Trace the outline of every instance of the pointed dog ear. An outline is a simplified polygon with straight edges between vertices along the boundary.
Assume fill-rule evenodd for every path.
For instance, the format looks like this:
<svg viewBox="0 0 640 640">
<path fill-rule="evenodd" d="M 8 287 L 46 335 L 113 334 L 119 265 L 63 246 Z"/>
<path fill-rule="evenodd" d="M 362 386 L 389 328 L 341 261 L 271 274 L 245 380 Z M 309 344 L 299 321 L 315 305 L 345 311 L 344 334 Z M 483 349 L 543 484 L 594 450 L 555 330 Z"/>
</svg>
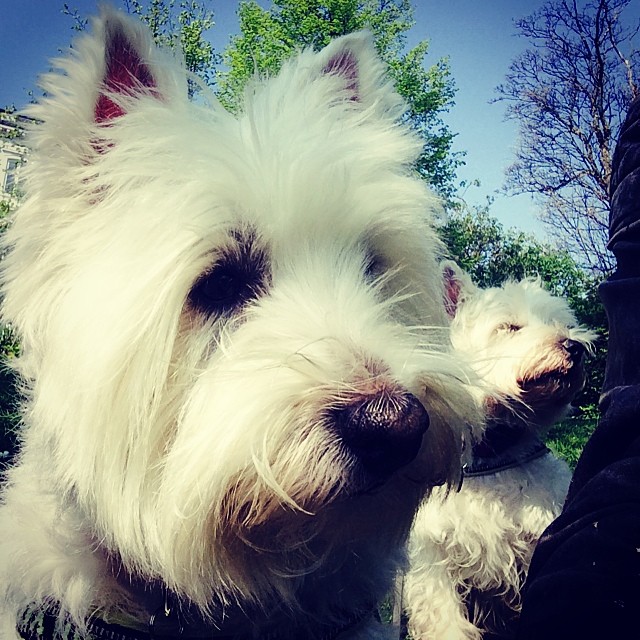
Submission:
<svg viewBox="0 0 640 640">
<path fill-rule="evenodd" d="M 39 146 L 39 157 L 50 155 L 60 160 L 60 151 L 68 151 L 83 163 L 91 153 L 88 149 L 96 138 L 95 125 L 108 125 L 134 107 L 137 100 L 151 97 L 165 103 L 188 99 L 186 75 L 182 67 L 171 54 L 158 49 L 147 27 L 135 19 L 119 11 L 104 7 L 99 17 L 92 20 L 91 31 L 77 38 L 66 56 L 53 61 L 53 71 L 41 77 L 40 84 L 46 95 L 28 110 L 29 115 L 41 122 L 34 133 Z"/>
<path fill-rule="evenodd" d="M 448 260 L 441 263 L 444 288 L 444 302 L 447 313 L 451 318 L 455 317 L 457 312 L 464 302 L 477 288 L 473 283 L 469 275 L 465 272 L 453 261 Z"/>
<path fill-rule="evenodd" d="M 343 91 L 348 100 L 361 105 L 365 109 L 373 107 L 377 116 L 383 115 L 395 119 L 401 116 L 406 107 L 404 101 L 396 91 L 389 76 L 387 66 L 377 54 L 372 35 L 366 31 L 360 31 L 335 39 L 317 54 L 320 74 L 333 76 L 341 81 Z"/>
<path fill-rule="evenodd" d="M 344 49 L 336 53 L 328 60 L 323 68 L 323 73 L 328 74 L 335 75 L 343 79 L 346 89 L 350 95 L 350 100 L 359 101 L 359 92 L 360 88 L 359 79 L 359 63 L 354 51 L 344 47 Z"/>
<path fill-rule="evenodd" d="M 91 29 L 74 40 L 66 55 L 52 61 L 52 70 L 41 77 L 39 82 L 45 94 L 24 112 L 35 121 L 29 133 L 29 144 L 33 151 L 28 189 L 67 194 L 71 190 L 85 192 L 92 189 L 86 174 L 81 182 L 74 170 L 83 172 L 115 145 L 111 137 L 116 124 L 139 105 L 153 103 L 171 109 L 188 101 L 187 80 L 183 67 L 170 53 L 157 48 L 147 27 L 128 15 L 110 8 L 103 8 L 101 14 L 91 21 Z"/>
<path fill-rule="evenodd" d="M 94 111 L 96 123 L 103 123 L 124 115 L 125 111 L 121 103 L 117 101 L 116 96 L 133 96 L 137 93 L 155 93 L 157 89 L 157 82 L 141 49 L 149 49 L 148 38 L 135 31 L 117 14 L 113 12 L 103 18 L 104 48 L 104 75 Z"/>
</svg>

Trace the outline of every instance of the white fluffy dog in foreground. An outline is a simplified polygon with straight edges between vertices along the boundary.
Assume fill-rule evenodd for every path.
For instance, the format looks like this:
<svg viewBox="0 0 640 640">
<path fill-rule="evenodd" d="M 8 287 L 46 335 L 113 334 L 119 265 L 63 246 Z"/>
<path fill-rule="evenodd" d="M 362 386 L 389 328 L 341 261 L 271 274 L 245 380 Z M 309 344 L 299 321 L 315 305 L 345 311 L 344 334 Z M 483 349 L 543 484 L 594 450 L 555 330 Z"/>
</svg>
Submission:
<svg viewBox="0 0 640 640">
<path fill-rule="evenodd" d="M 154 47 L 145 28 L 122 14 L 107 9 L 43 83 L 47 95 L 30 114 L 43 122 L 33 129 L 25 200 L 9 230 L 3 272 L 3 318 L 21 334 L 22 353 L 15 363 L 25 394 L 22 450 L 6 481 L 0 512 L 1 638 L 58 638 L 73 634 L 104 638 L 378 638 L 388 629 L 374 621 L 375 604 L 389 590 L 417 505 L 431 487 L 458 481 L 463 425 L 476 405 L 463 383 L 465 370 L 450 353 L 436 238 L 429 219 L 437 202 L 411 168 L 422 144 L 400 120 L 404 110 L 366 33 L 339 38 L 319 53 L 305 51 L 285 64 L 278 76 L 252 82 L 239 117 L 226 112 L 211 96 L 209 106 L 190 104 L 182 67 Z"/>
<path fill-rule="evenodd" d="M 417 640 L 477 640 L 488 630 L 507 637 L 517 615 L 520 590 L 536 540 L 561 509 L 571 477 L 568 466 L 549 452 L 539 439 L 541 432 L 566 414 L 571 401 L 584 385 L 584 354 L 594 334 L 579 326 L 565 301 L 546 292 L 537 281 L 506 282 L 502 287 L 479 289 L 455 263 L 443 263 L 451 321 L 451 337 L 455 350 L 470 360 L 480 376 L 502 396 L 486 398 L 487 422 L 483 439 L 473 445 L 473 462 L 466 468 L 461 490 L 440 501 L 435 496 L 419 510 L 410 539 L 410 569 L 405 579 L 405 603 L 411 635 Z"/>
</svg>

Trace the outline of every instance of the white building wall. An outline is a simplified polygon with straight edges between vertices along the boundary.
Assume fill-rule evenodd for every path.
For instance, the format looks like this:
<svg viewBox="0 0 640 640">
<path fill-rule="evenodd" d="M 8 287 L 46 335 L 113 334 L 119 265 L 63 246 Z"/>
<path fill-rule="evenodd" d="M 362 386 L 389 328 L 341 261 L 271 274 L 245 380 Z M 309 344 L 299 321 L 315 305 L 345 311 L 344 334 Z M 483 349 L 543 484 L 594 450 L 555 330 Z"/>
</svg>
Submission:
<svg viewBox="0 0 640 640">
<path fill-rule="evenodd" d="M 19 194 L 21 168 L 26 163 L 27 149 L 21 142 L 21 137 L 28 119 L 19 115 L 0 110 L 0 201 L 15 202 Z"/>
</svg>

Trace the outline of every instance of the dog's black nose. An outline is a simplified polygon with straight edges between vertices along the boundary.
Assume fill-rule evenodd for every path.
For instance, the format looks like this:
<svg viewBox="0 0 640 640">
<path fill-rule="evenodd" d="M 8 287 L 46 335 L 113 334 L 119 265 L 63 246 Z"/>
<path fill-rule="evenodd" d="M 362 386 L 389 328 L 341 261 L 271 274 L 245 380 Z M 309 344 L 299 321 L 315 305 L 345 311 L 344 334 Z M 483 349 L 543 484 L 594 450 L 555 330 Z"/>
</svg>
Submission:
<svg viewBox="0 0 640 640">
<path fill-rule="evenodd" d="M 335 424 L 344 443 L 357 458 L 368 472 L 376 474 L 388 474 L 405 465 L 415 458 L 420 448 L 423 436 L 429 426 L 429 416 L 424 407 L 416 397 L 409 393 L 396 394 L 385 392 L 381 392 L 338 410 L 335 414 Z"/>
<path fill-rule="evenodd" d="M 586 350 L 583 344 L 577 341 L 569 339 L 565 339 L 562 343 L 563 348 L 567 351 L 573 361 L 578 361 L 585 355 Z"/>
</svg>

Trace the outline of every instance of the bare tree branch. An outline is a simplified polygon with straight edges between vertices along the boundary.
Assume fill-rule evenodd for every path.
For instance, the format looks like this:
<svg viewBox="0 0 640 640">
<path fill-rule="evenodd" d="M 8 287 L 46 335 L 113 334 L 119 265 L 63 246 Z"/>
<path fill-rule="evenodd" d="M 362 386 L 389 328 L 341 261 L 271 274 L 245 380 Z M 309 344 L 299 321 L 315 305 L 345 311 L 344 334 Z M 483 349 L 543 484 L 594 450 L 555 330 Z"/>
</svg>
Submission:
<svg viewBox="0 0 640 640">
<path fill-rule="evenodd" d="M 612 269 L 611 259 L 606 249 L 609 207 L 608 193 L 613 149 L 629 103 L 638 93 L 638 80 L 640 73 L 640 52 L 634 45 L 634 38 L 640 30 L 640 24 L 630 25 L 624 22 L 625 10 L 633 0 L 591 0 L 585 3 L 574 0 L 549 0 L 541 9 L 515 23 L 519 33 L 529 41 L 529 47 L 512 62 L 504 83 L 497 88 L 498 99 L 508 103 L 507 117 L 517 120 L 520 126 L 520 139 L 515 161 L 507 171 L 506 188 L 512 193 L 531 193 L 537 196 L 542 208 L 540 217 L 559 244 L 571 252 L 581 265 L 603 275 Z"/>
</svg>

